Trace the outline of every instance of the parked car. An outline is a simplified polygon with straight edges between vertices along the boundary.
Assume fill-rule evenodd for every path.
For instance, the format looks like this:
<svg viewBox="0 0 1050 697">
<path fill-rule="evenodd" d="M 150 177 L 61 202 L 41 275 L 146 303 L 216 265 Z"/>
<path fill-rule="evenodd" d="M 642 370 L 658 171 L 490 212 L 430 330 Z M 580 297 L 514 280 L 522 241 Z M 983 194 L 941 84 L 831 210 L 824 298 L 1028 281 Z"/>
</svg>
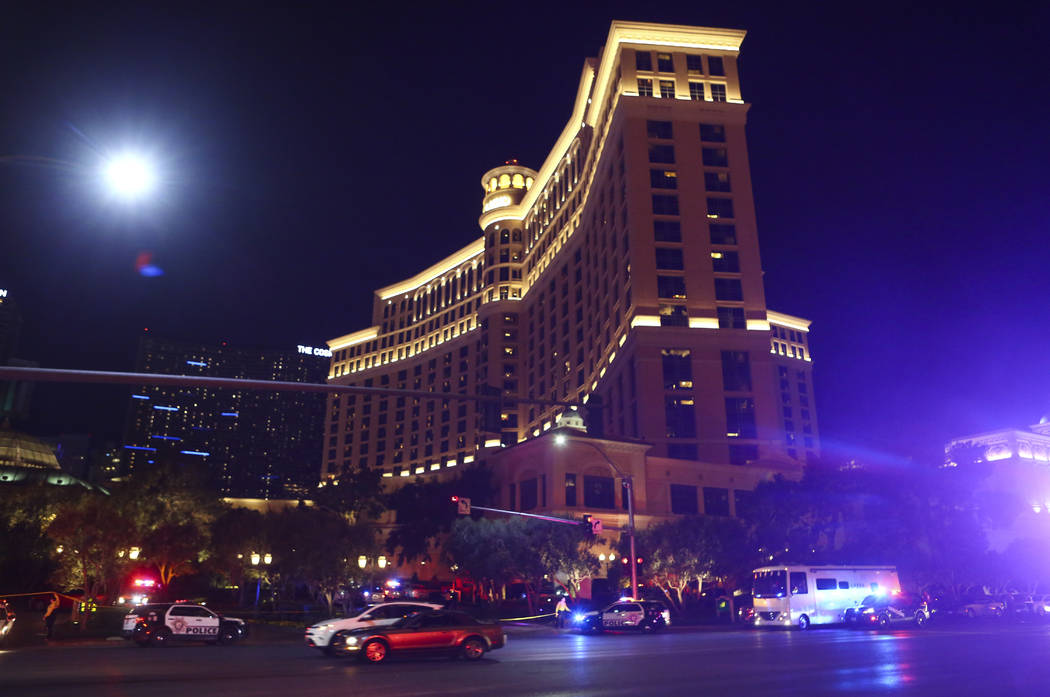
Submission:
<svg viewBox="0 0 1050 697">
<path fill-rule="evenodd" d="M 370 663 L 381 663 L 391 655 L 408 655 L 429 653 L 463 657 L 468 660 L 478 660 L 488 651 L 504 647 L 506 640 L 501 625 L 497 623 L 482 623 L 466 614 L 458 611 L 437 610 L 414 614 L 397 620 L 393 624 L 338 632 L 332 639 L 331 648 L 338 655 L 354 655 Z"/>
<path fill-rule="evenodd" d="M 899 624 L 907 624 L 921 628 L 928 622 L 930 615 L 926 602 L 920 597 L 911 593 L 895 592 L 884 594 L 874 594 L 866 596 L 857 608 L 848 608 L 844 613 L 843 618 L 847 625 L 860 628 L 875 627 L 886 627 Z"/>
<path fill-rule="evenodd" d="M 1034 595 L 1033 600 L 1032 608 L 1035 616 L 1040 619 L 1045 619 L 1050 618 L 1050 595 Z"/>
<path fill-rule="evenodd" d="M 634 629 L 650 632 L 662 629 L 670 624 L 670 614 L 668 609 L 661 601 L 622 599 L 598 611 L 574 613 L 573 624 L 583 632 L 599 632 L 607 630 Z"/>
<path fill-rule="evenodd" d="M 1006 604 L 1002 599 L 987 595 L 978 595 L 965 598 L 955 609 L 956 613 L 972 619 L 982 617 L 1003 617 L 1006 612 Z"/>
<path fill-rule="evenodd" d="M 348 617 L 330 619 L 314 624 L 306 629 L 304 638 L 306 645 L 316 648 L 330 656 L 333 652 L 332 641 L 336 635 L 363 628 L 372 628 L 389 625 L 414 614 L 441 609 L 441 604 L 432 603 L 399 601 L 369 605 Z"/>
<path fill-rule="evenodd" d="M 6 600 L 0 598 L 0 645 L 3 644 L 10 633 L 16 618 L 15 614 L 10 608 Z"/>
<path fill-rule="evenodd" d="M 132 637 L 141 647 L 166 645 L 174 641 L 203 641 L 209 643 L 233 643 L 247 636 L 247 624 L 239 618 L 222 616 L 201 605 L 176 603 L 149 605 L 139 614 L 132 632 Z"/>
</svg>

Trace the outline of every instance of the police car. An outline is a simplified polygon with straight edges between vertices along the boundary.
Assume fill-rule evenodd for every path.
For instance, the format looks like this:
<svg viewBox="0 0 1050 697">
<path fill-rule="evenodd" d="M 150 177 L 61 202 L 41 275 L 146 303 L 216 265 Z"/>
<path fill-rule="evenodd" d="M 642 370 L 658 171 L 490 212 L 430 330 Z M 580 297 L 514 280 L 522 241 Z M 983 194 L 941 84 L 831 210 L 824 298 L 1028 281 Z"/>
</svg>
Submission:
<svg viewBox="0 0 1050 697">
<path fill-rule="evenodd" d="M 15 613 L 10 609 L 6 600 L 0 598 L 0 644 L 3 644 L 5 640 L 10 633 L 15 621 Z"/>
<path fill-rule="evenodd" d="M 141 646 L 162 646 L 174 641 L 202 641 L 210 643 L 232 643 L 247 636 L 247 625 L 243 620 L 220 615 L 201 605 L 178 603 L 149 604 L 136 608 L 124 619 L 124 634 L 128 634 L 130 622 L 130 637 Z"/>
<path fill-rule="evenodd" d="M 442 605 L 434 603 L 420 602 L 390 602 L 370 605 L 349 617 L 329 619 L 306 628 L 304 640 L 307 646 L 317 648 L 327 655 L 333 655 L 333 638 L 337 636 L 342 637 L 350 631 L 389 625 L 403 618 L 422 612 L 427 612 L 442 609 Z"/>
<path fill-rule="evenodd" d="M 573 619 L 575 625 L 583 631 L 596 631 L 634 629 L 651 632 L 664 628 L 670 624 L 670 612 L 662 602 L 623 598 L 601 610 L 574 614 Z"/>
</svg>

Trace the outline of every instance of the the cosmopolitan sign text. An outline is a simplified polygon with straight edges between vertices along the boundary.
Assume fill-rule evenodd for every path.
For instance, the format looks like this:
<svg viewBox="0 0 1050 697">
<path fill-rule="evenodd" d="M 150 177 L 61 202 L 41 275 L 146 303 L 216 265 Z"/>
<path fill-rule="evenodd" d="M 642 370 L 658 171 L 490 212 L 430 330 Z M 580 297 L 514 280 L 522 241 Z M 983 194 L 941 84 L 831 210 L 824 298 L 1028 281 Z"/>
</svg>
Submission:
<svg viewBox="0 0 1050 697">
<path fill-rule="evenodd" d="M 332 357 L 332 350 L 325 348 L 319 348 L 301 345 L 297 345 L 298 353 L 323 357 Z"/>
</svg>

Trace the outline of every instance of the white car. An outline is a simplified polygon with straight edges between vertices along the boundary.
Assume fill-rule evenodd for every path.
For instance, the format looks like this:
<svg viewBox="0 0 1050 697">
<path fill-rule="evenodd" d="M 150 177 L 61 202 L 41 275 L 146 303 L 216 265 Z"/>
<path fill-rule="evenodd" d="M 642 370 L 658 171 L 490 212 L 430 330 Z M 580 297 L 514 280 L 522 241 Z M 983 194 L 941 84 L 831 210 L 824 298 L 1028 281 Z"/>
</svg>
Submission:
<svg viewBox="0 0 1050 697">
<path fill-rule="evenodd" d="M 305 637 L 305 645 L 320 649 L 325 655 L 330 655 L 334 652 L 331 647 L 332 638 L 338 634 L 358 629 L 390 625 L 402 618 L 421 612 L 442 609 L 442 604 L 418 602 L 389 602 L 369 606 L 355 615 L 349 617 L 329 619 L 306 628 Z"/>
</svg>

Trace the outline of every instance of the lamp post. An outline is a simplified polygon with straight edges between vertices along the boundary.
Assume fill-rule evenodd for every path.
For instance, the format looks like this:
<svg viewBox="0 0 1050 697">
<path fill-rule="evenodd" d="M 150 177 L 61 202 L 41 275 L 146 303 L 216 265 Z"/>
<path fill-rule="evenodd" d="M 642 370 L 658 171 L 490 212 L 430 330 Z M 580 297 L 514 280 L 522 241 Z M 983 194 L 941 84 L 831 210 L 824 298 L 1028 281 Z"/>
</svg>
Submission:
<svg viewBox="0 0 1050 697">
<path fill-rule="evenodd" d="M 572 441 L 588 446 L 598 452 L 615 473 L 621 477 L 626 491 L 626 500 L 628 512 L 628 528 L 630 563 L 631 579 L 631 598 L 637 598 L 637 557 L 635 547 L 635 524 L 633 502 L 634 495 L 633 490 L 633 476 L 622 471 L 605 452 L 599 446 L 586 440 Z M 564 433 L 557 433 L 554 439 L 555 444 L 564 448 L 569 442 L 569 437 Z"/>
<path fill-rule="evenodd" d="M 261 562 L 268 567 L 272 562 L 272 555 L 269 553 L 261 554 L 253 551 L 250 556 L 251 564 L 254 566 L 258 566 Z M 262 571 L 259 571 L 257 577 L 257 587 L 255 599 L 255 610 L 258 611 L 261 588 Z"/>
</svg>

